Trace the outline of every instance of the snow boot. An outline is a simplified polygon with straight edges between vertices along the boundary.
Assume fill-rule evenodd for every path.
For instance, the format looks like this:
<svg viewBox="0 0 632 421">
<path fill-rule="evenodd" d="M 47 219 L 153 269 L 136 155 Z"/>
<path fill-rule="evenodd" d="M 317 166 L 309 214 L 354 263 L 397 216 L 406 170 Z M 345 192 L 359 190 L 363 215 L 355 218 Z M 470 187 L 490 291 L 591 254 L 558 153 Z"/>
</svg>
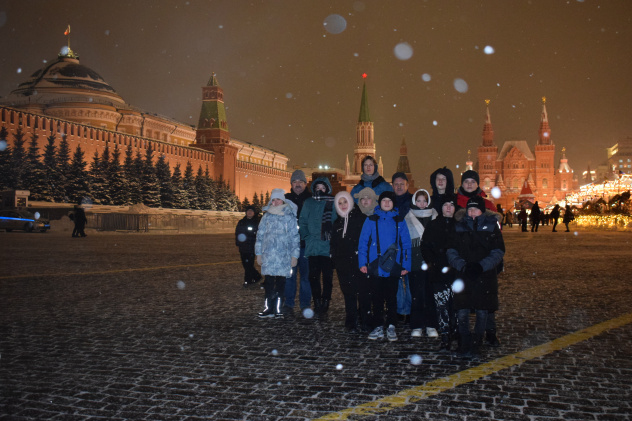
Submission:
<svg viewBox="0 0 632 421">
<path fill-rule="evenodd" d="M 274 306 L 274 314 L 275 318 L 283 318 L 284 316 L 283 312 L 282 311 L 282 298 L 277 294 L 275 296 L 273 300 Z"/>
<path fill-rule="evenodd" d="M 264 304 L 264 310 L 258 314 L 259 319 L 260 318 L 266 318 L 275 317 L 275 313 L 273 305 L 272 299 L 268 298 L 266 298 Z"/>
<path fill-rule="evenodd" d="M 497 338 L 496 331 L 495 329 L 489 329 L 487 330 L 486 331 L 486 336 L 485 334 L 486 343 L 488 346 L 496 348 L 501 346 L 499 339 Z"/>
<path fill-rule="evenodd" d="M 442 334 L 441 337 L 441 342 L 439 350 L 441 352 L 450 352 L 450 347 L 451 343 L 450 336 L 449 334 Z"/>
</svg>

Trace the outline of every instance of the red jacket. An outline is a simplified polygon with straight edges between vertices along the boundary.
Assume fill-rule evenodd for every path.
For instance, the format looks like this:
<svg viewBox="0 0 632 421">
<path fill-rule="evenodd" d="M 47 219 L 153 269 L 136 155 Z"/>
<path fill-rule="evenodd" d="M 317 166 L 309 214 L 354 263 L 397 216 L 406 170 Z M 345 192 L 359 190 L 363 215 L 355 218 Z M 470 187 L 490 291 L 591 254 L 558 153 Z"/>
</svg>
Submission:
<svg viewBox="0 0 632 421">
<path fill-rule="evenodd" d="M 466 208 L 467 203 L 470 198 L 461 193 L 461 188 L 459 188 L 457 192 L 457 206 L 460 208 Z M 491 201 L 487 199 L 487 195 L 483 190 L 479 188 L 479 196 L 485 198 L 485 204 L 486 208 L 494 212 L 497 212 L 496 206 Z"/>
</svg>

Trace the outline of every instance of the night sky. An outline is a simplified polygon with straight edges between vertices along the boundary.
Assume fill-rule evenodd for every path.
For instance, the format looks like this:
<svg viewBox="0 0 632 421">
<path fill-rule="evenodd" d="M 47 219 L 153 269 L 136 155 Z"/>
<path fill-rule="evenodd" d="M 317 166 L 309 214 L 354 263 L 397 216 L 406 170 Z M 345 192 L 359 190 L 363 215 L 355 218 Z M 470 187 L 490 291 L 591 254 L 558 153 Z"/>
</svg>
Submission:
<svg viewBox="0 0 632 421">
<path fill-rule="evenodd" d="M 289 165 L 344 167 L 345 154 L 352 156 L 365 71 L 371 117 L 375 124 L 375 140 L 389 180 L 397 164 L 402 136 L 406 138 L 413 175 L 419 187 L 428 187 L 428 174 L 445 164 L 458 175 L 463 169 L 469 148 L 474 154 L 481 141 L 486 99 L 491 99 L 490 109 L 497 147 L 513 139 L 527 140 L 532 149 L 538 138 L 542 95 L 546 97 L 553 142 L 558 146 L 557 164 L 562 146 L 576 175 L 606 160 L 605 148 L 632 134 L 632 2 L 628 0 L 404 1 L 281 0 L 277 1 L 177 1 L 161 0 L 99 1 L 30 0 L 26 1 L 0 1 L 0 96 L 6 96 L 46 62 L 54 60 L 66 41 L 63 31 L 71 24 L 71 47 L 80 57 L 81 63 L 97 72 L 131 105 L 193 125 L 197 122 L 201 104 L 201 89 L 214 71 L 223 90 L 231 136 L 280 151 L 291 157 Z"/>
</svg>

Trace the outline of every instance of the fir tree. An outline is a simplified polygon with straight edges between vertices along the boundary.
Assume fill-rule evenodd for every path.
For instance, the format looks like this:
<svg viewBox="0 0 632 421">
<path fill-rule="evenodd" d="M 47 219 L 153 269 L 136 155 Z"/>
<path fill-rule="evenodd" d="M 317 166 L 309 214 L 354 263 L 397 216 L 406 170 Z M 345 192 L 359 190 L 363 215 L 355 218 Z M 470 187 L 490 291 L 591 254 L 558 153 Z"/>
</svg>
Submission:
<svg viewBox="0 0 632 421">
<path fill-rule="evenodd" d="M 42 200 L 53 202 L 60 200 L 65 196 L 65 190 L 61 188 L 57 178 L 59 178 L 57 160 L 57 154 L 55 142 L 55 134 L 51 134 L 47 139 L 47 143 L 44 149 L 43 160 L 42 185 Z"/>
<path fill-rule="evenodd" d="M 84 159 L 84 154 L 79 144 L 73 156 L 69 172 L 69 184 L 68 189 L 70 193 L 69 200 L 74 203 L 77 203 L 81 200 L 88 197 L 90 193 L 88 180 L 89 176 L 86 167 L 87 164 Z"/>
<path fill-rule="evenodd" d="M 246 209 L 249 205 L 250 207 L 250 202 L 246 196 L 242 202 L 241 202 L 240 206 L 240 210 L 243 212 L 245 212 Z"/>
<path fill-rule="evenodd" d="M 128 183 L 120 163 L 120 151 L 117 143 L 112 153 L 112 158 L 108 167 L 106 179 L 109 181 L 109 185 L 111 193 L 111 200 L 113 205 L 128 205 L 130 204 Z"/>
<path fill-rule="evenodd" d="M 109 196 L 109 186 L 103 168 L 108 166 L 99 157 L 98 151 L 95 151 L 91 164 L 89 174 L 90 187 L 93 203 L 106 205 L 111 204 L 111 199 Z"/>
<path fill-rule="evenodd" d="M 208 210 L 212 210 L 214 202 L 213 204 L 212 194 L 211 190 L 210 185 L 206 179 L 202 170 L 200 165 L 195 179 L 195 183 L 196 193 L 198 198 L 198 202 L 197 204 L 199 209 Z"/>
<path fill-rule="evenodd" d="M 23 132 L 19 127 L 14 136 L 14 143 L 13 148 L 11 148 L 9 165 L 8 184 L 10 189 L 21 189 L 25 188 L 25 181 L 26 152 L 24 146 L 25 141 Z"/>
<path fill-rule="evenodd" d="M 266 191 L 266 193 L 264 203 L 267 204 L 269 203 L 270 199 L 270 195 L 269 191 Z"/>
<path fill-rule="evenodd" d="M 193 172 L 192 163 L 188 161 L 183 177 L 182 188 L 187 192 L 189 204 L 189 209 L 199 209 L 198 204 L 198 200 Z"/>
<path fill-rule="evenodd" d="M 179 209 L 185 209 L 189 208 L 189 200 L 188 193 L 183 187 L 182 174 L 181 176 L 180 164 L 178 163 L 175 167 L 171 178 L 171 182 L 173 190 L 173 207 Z"/>
<path fill-rule="evenodd" d="M 60 142 L 59 147 L 57 150 L 56 162 L 57 184 L 60 196 L 55 197 L 55 202 L 69 202 L 71 195 L 70 179 L 71 175 L 71 155 L 69 146 L 65 133 Z"/>
<path fill-rule="evenodd" d="M 217 210 L 217 206 L 215 198 L 216 196 L 217 186 L 215 182 L 210 175 L 208 166 L 206 166 L 204 173 L 204 177 L 208 187 L 210 204 L 209 210 Z"/>
<path fill-rule="evenodd" d="M 153 163 L 153 149 L 150 143 L 146 150 L 145 159 L 142 164 L 141 169 L 141 176 L 140 180 L 141 182 L 142 202 L 147 206 L 152 207 L 158 207 L 161 205 L 160 194 L 160 187 Z"/>
<path fill-rule="evenodd" d="M 30 141 L 25 164 L 25 188 L 30 191 L 30 200 L 37 201 L 46 200 L 44 194 L 45 189 L 44 184 L 43 164 L 40 160 L 39 144 L 39 137 L 34 131 Z"/>
<path fill-rule="evenodd" d="M 262 209 L 261 201 L 260 201 L 259 197 L 256 192 L 255 192 L 253 196 L 253 200 L 252 203 L 258 213 L 261 213 Z"/>
<path fill-rule="evenodd" d="M 8 131 L 3 125 L 0 129 L 0 190 L 8 189 L 10 182 L 10 172 L 11 152 L 11 148 L 8 143 Z"/>
<path fill-rule="evenodd" d="M 160 198 L 161 206 L 165 208 L 174 208 L 173 204 L 174 196 L 171 177 L 171 171 L 169 165 L 166 161 L 164 155 L 160 154 L 156 163 L 155 169 L 160 191 Z"/>
<path fill-rule="evenodd" d="M 134 159 L 131 145 L 128 145 L 124 163 L 124 173 L 128 183 L 129 200 L 131 204 L 135 204 L 142 203 L 142 196 L 140 190 L 140 173 L 142 169 L 142 159 L 139 153 L 137 153 L 136 159 Z"/>
</svg>

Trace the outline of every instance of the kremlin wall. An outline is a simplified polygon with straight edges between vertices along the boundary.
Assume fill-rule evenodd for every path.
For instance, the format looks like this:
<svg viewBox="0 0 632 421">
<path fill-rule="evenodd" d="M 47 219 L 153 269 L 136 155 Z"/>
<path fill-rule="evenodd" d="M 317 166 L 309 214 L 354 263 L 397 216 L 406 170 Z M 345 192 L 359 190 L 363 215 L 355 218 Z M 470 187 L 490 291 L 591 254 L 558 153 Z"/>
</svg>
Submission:
<svg viewBox="0 0 632 421">
<path fill-rule="evenodd" d="M 204 172 L 207 167 L 213 179 L 223 178 L 241 200 L 279 188 L 289 189 L 291 172 L 287 169 L 288 157 L 277 151 L 231 137 L 225 110 L 223 91 L 214 73 L 202 89 L 202 103 L 197 126 L 188 125 L 169 118 L 139 109 L 129 104 L 95 71 L 81 64 L 78 56 L 69 48 L 65 48 L 56 59 L 37 71 L 7 96 L 0 99 L 0 123 L 11 135 L 20 128 L 28 140 L 33 133 L 39 136 L 42 153 L 48 136 L 55 135 L 57 144 L 65 136 L 72 152 L 80 145 L 89 164 L 96 151 L 101 155 L 107 143 L 111 150 L 117 145 L 122 152 L 131 145 L 134 155 L 139 151 L 142 156 L 149 146 L 164 157 L 172 169 L 178 164 L 183 168 L 190 162 L 195 174 L 200 166 Z M 521 202 L 538 200 L 541 207 L 556 203 L 578 188 L 578 182 L 562 150 L 559 165 L 555 165 L 556 146 L 553 142 L 544 98 L 538 138 L 533 151 L 526 140 L 505 141 L 500 148 L 495 145 L 488 100 L 481 142 L 477 150 L 475 163 L 468 158 L 464 169 L 478 170 L 480 177 L 480 186 L 492 201 L 509 210 Z M 378 171 L 390 182 L 390 174 L 384 174 L 382 159 L 377 157 L 374 136 L 374 124 L 371 120 L 365 82 L 363 88 L 353 158 L 346 157 L 345 168 L 324 171 L 304 169 L 309 181 L 314 175 L 331 177 L 334 192 L 350 189 L 360 181 L 362 160 L 368 155 L 378 158 Z M 408 174 L 411 193 L 415 188 L 407 152 L 406 141 L 402 139 L 397 170 Z M 454 180 L 458 187 L 460 173 L 454 173 Z M 422 180 L 418 185 L 429 188 L 427 180 Z M 437 169 L 445 164 L 437 163 Z"/>
</svg>

